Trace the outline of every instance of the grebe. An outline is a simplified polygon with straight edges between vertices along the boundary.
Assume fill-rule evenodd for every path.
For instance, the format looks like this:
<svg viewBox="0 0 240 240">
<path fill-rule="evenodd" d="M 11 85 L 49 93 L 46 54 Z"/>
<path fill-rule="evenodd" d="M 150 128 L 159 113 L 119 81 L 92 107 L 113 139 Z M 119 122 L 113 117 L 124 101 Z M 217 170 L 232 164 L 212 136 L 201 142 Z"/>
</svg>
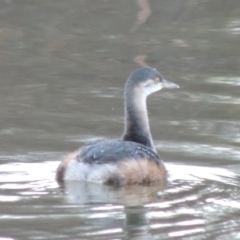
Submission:
<svg viewBox="0 0 240 240">
<path fill-rule="evenodd" d="M 167 179 L 167 171 L 162 161 L 158 155 L 154 146 L 150 130 L 147 112 L 146 100 L 147 96 L 164 88 L 179 88 L 179 86 L 164 79 L 160 73 L 155 68 L 141 68 L 134 71 L 128 79 L 125 85 L 125 126 L 122 138 L 118 140 L 113 139 L 99 140 L 91 142 L 87 144 L 65 158 L 58 167 L 56 175 L 57 182 L 72 181 L 83 181 L 114 185 L 141 184 L 148 184 L 161 181 Z"/>
</svg>

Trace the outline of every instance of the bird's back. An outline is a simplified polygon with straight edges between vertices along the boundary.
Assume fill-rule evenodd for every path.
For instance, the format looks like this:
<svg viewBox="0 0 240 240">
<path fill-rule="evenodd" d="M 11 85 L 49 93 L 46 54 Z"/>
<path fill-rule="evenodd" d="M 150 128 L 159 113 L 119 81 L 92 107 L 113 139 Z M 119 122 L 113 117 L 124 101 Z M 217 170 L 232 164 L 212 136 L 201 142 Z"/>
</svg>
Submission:
<svg viewBox="0 0 240 240">
<path fill-rule="evenodd" d="M 151 149 L 141 144 L 129 141 L 117 140 L 99 140 L 90 143 L 84 146 L 77 151 L 72 156 L 65 159 L 59 167 L 57 174 L 57 178 L 59 181 L 64 180 L 79 180 L 109 184 L 119 185 L 130 184 L 147 184 L 161 180 L 163 180 L 166 176 L 166 170 L 159 156 Z"/>
<path fill-rule="evenodd" d="M 160 157 L 151 149 L 141 144 L 135 142 L 109 139 L 104 140 L 100 140 L 92 142 L 88 144 L 81 148 L 81 152 L 78 157 L 79 161 L 82 161 L 86 163 L 96 163 L 100 164 L 109 163 L 116 163 L 128 159 L 145 159 L 156 162 L 157 164 L 161 163 Z"/>
</svg>

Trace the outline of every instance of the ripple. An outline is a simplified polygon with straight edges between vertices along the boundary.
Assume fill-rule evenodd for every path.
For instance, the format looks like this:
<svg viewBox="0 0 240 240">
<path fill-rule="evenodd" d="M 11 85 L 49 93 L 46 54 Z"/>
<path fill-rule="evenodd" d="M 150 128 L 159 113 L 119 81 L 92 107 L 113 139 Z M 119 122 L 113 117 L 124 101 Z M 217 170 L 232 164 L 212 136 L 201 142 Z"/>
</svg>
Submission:
<svg viewBox="0 0 240 240">
<path fill-rule="evenodd" d="M 227 184 L 234 186 L 238 183 L 238 181 L 234 181 L 238 176 L 239 175 L 227 169 L 215 167 L 209 167 L 193 166 L 185 165 L 167 164 L 167 167 L 169 171 L 170 182 L 175 180 L 180 179 L 195 181 L 199 182 L 202 181 L 210 180 L 216 182 Z M 188 190 L 191 186 L 186 186 Z M 166 191 L 172 191 L 172 189 L 170 189 Z M 175 187 L 173 190 L 176 191 Z M 181 190 L 183 190 L 182 187 Z"/>
<path fill-rule="evenodd" d="M 195 234 L 198 233 L 204 233 L 205 231 L 205 229 L 201 228 L 195 228 L 197 229 L 186 230 L 178 231 L 169 233 L 169 236 L 172 237 L 179 237 L 186 236 L 190 235 L 190 236 Z"/>
<path fill-rule="evenodd" d="M 55 161 L 51 161 L 53 162 L 31 163 L 18 163 L 2 164 L 1 166 L 1 170 L 3 174 L 0 175 L 0 182 L 2 183 L 6 183 L 10 184 L 12 182 L 18 182 L 16 183 L 25 182 L 30 182 L 39 181 L 43 180 L 48 182 L 50 179 L 54 180 L 53 175 L 56 169 L 58 163 Z M 52 185 L 55 186 L 55 184 Z"/>
<path fill-rule="evenodd" d="M 166 152 L 180 152 L 181 150 L 181 154 L 182 154 L 194 157 L 197 156 L 206 157 L 206 159 L 211 158 L 209 157 L 219 159 L 219 157 L 230 160 L 234 160 L 238 161 L 239 160 L 240 152 L 240 148 L 238 147 L 223 145 L 215 145 L 203 144 L 188 142 L 180 142 L 168 141 L 161 143 L 157 142 L 156 144 L 156 148 L 160 150 L 162 149 Z"/>
<path fill-rule="evenodd" d="M 13 196 L 7 195 L 9 196 L 1 195 L 0 196 L 0 202 L 15 202 L 21 200 L 21 197 L 19 196 Z"/>
<path fill-rule="evenodd" d="M 220 95 L 204 93 L 195 93 L 183 92 L 181 96 L 178 98 L 181 98 L 181 100 L 189 102 L 205 102 L 214 103 L 235 104 L 239 104 L 240 102 L 240 98 L 237 98 L 230 95 Z"/>
<path fill-rule="evenodd" d="M 129 236 L 136 234 L 148 240 L 152 232 L 156 231 L 155 236 L 159 239 L 175 239 L 187 237 L 202 239 L 207 235 L 214 236 L 221 229 L 223 235 L 236 233 L 240 223 L 237 213 L 240 213 L 239 196 L 239 186 L 240 178 L 238 174 L 225 168 L 182 165 L 172 164 L 166 164 L 169 172 L 169 181 L 167 185 L 147 186 L 132 186 L 117 188 L 88 183 L 74 182 L 67 183 L 59 189 L 54 180 L 54 173 L 59 161 L 46 161 L 44 162 L 32 162 L 10 163 L 1 165 L 4 175 L 0 174 L 0 200 L 3 205 L 3 212 L 0 222 L 19 221 L 27 223 L 36 221 L 40 224 L 46 225 L 46 217 L 56 227 L 61 221 L 68 225 L 63 229 L 59 229 L 53 234 L 60 236 L 78 236 L 82 238 L 104 239 L 118 236 L 120 240 L 125 233 Z M 8 202 L 15 202 L 14 212 L 9 211 Z M 58 189 L 60 193 L 52 195 L 52 189 Z M 223 224 L 228 218 L 233 220 L 227 220 L 227 228 Z M 79 227 L 80 220 L 83 224 Z"/>
<path fill-rule="evenodd" d="M 229 21 L 229 22 L 226 27 L 226 30 L 231 34 L 235 35 L 239 35 L 240 33 L 240 19 L 234 19 L 236 20 Z"/>
<path fill-rule="evenodd" d="M 116 228 L 118 229 L 109 229 L 98 231 L 92 232 L 91 234 L 90 232 L 88 233 L 83 234 L 86 236 L 92 236 L 107 235 L 109 234 L 120 233 L 124 231 L 120 228 Z"/>
<path fill-rule="evenodd" d="M 234 77 L 224 76 L 221 76 L 217 77 L 211 77 L 205 80 L 206 82 L 210 83 L 219 84 L 223 84 L 235 86 L 240 86 L 240 77 Z"/>
</svg>

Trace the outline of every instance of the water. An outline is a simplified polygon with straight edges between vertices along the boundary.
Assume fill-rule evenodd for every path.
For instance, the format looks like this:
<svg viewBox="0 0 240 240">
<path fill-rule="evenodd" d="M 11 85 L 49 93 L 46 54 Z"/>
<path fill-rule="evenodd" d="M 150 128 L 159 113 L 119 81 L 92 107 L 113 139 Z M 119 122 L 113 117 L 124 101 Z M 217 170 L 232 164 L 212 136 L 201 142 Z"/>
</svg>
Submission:
<svg viewBox="0 0 240 240">
<path fill-rule="evenodd" d="M 0 66 L 1 70 L 0 107 L 0 238 L 9 240 L 44 239 L 189 239 L 240 239 L 240 154 L 239 91 L 240 79 L 239 64 L 240 6 L 237 0 L 228 2 L 223 0 L 203 1 L 178 0 L 170 1 L 111 1 L 107 0 L 93 1 L 19 1 L 1 0 L 0 5 Z M 166 78 L 180 85 L 181 89 L 161 92 L 150 97 L 148 101 L 152 132 L 157 150 L 165 161 L 169 174 L 169 184 L 149 187 L 131 186 L 118 189 L 94 184 L 74 183 L 58 186 L 54 179 L 55 170 L 64 155 L 74 150 L 88 140 L 121 136 L 123 126 L 123 85 L 130 72 L 140 65 L 150 65 L 159 69 Z"/>
</svg>

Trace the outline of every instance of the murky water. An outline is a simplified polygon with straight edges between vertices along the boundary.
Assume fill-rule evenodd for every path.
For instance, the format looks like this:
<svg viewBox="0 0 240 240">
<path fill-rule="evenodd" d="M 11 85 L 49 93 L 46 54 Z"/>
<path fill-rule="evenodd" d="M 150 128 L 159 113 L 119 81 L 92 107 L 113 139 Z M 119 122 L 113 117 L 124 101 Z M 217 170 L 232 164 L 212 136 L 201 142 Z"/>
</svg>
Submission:
<svg viewBox="0 0 240 240">
<path fill-rule="evenodd" d="M 240 239 L 240 125 L 239 121 L 240 99 L 239 95 L 240 77 L 240 1 L 215 0 L 211 1 L 197 0 L 151 1 L 143 0 L 127 1 L 43 0 L 24 1 L 2 0 L 0 4 L 0 67 L 1 71 L 0 108 L 0 239 L 7 239 L 136 239 Z M 70 183 L 60 188 L 54 180 L 55 169 L 63 156 L 91 139 L 116 137 L 121 135 L 123 128 L 123 86 L 128 74 L 140 65 L 150 65 L 159 69 L 166 78 L 180 85 L 181 89 L 174 91 L 163 91 L 150 97 L 148 101 L 151 127 L 156 146 L 165 162 L 170 174 L 168 185 L 147 187 L 134 186 L 118 189 L 94 184 Z"/>
</svg>

